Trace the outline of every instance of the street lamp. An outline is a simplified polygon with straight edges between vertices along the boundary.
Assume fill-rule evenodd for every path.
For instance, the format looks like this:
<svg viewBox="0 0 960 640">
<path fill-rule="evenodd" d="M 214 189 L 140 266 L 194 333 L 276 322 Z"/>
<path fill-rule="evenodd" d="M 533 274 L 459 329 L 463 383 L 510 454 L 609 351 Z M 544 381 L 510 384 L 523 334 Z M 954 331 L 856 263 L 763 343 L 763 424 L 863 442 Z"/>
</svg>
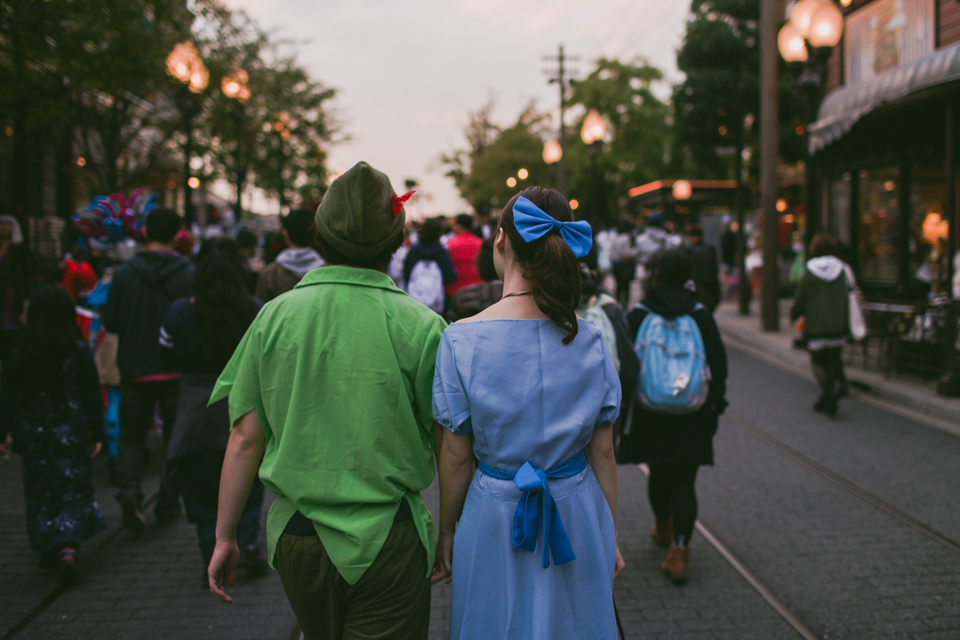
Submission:
<svg viewBox="0 0 960 640">
<path fill-rule="evenodd" d="M 563 149 L 559 141 L 550 139 L 544 145 L 542 156 L 543 160 L 548 166 L 548 171 L 552 174 L 554 171 L 554 165 L 560 161 L 563 156 Z M 560 189 L 559 176 L 558 174 L 557 183 L 557 188 Z"/>
<path fill-rule="evenodd" d="M 249 78 L 247 72 L 238 68 L 223 78 L 221 85 L 222 92 L 227 98 L 237 100 L 231 111 L 231 117 L 234 122 L 236 137 L 235 157 L 236 181 L 236 196 L 235 213 L 238 221 L 242 215 L 242 193 L 246 172 L 246 168 L 242 161 L 242 153 L 241 149 L 243 134 L 243 124 L 245 116 L 244 105 L 251 95 L 250 89 L 247 85 Z"/>
<path fill-rule="evenodd" d="M 176 45 L 166 59 L 167 73 L 181 84 L 181 89 L 177 94 L 177 103 L 183 115 L 186 138 L 184 149 L 184 223 L 189 227 L 193 220 L 192 190 L 190 161 L 192 153 L 193 137 L 193 119 L 199 111 L 200 103 L 192 94 L 200 94 L 206 89 L 209 81 L 209 74 L 195 46 L 191 42 L 187 41 Z"/>
<path fill-rule="evenodd" d="M 591 197 L 590 214 L 591 220 L 596 221 L 598 212 L 597 207 L 598 191 L 597 162 L 596 158 L 599 144 L 607 132 L 607 125 L 602 116 L 594 109 L 589 112 L 585 118 L 581 130 L 581 137 L 584 143 L 588 145 L 591 162 Z"/>
<path fill-rule="evenodd" d="M 833 47 L 838 44 L 843 32 L 843 15 L 832 0 L 800 0 L 793 8 L 788 22 L 783 26 L 778 35 L 778 47 L 781 55 L 794 75 L 795 91 L 801 95 L 803 101 L 805 134 L 815 120 L 818 103 L 818 94 L 824 84 L 826 73 L 826 64 Z M 811 240 L 819 220 L 815 163 L 815 158 L 810 152 L 808 144 L 804 144 L 805 180 L 806 238 L 807 244 Z"/>
<path fill-rule="evenodd" d="M 285 180 L 284 174 L 286 167 L 286 151 L 284 143 L 290 139 L 291 134 L 287 126 L 290 122 L 290 118 L 288 113 L 284 111 L 279 113 L 276 120 L 273 124 L 273 130 L 278 134 L 279 140 L 279 149 L 280 159 L 278 171 L 279 185 L 279 191 L 278 195 L 281 211 L 281 213 L 286 205 Z"/>
</svg>

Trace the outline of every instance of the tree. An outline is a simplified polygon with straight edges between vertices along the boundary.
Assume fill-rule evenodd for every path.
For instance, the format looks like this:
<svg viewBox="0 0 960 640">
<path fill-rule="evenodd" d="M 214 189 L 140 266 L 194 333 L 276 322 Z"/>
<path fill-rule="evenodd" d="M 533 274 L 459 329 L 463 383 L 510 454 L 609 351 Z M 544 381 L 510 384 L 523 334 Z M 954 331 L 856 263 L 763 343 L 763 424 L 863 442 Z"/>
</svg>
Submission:
<svg viewBox="0 0 960 640">
<path fill-rule="evenodd" d="M 470 147 L 443 156 L 441 160 L 449 169 L 445 175 L 452 178 L 462 197 L 478 212 L 485 212 L 503 205 L 524 187 L 536 185 L 552 185 L 554 180 L 548 167 L 542 158 L 543 144 L 543 132 L 549 117 L 536 111 L 533 104 L 529 104 L 512 126 L 503 129 L 491 121 L 493 102 L 489 102 L 471 115 L 463 131 Z M 509 178 L 515 181 L 513 187 L 508 184 Z M 522 170 L 526 170 L 526 178 L 521 178 Z"/>
<path fill-rule="evenodd" d="M 751 125 L 759 110 L 759 0 L 693 0 L 683 43 L 677 53 L 678 68 L 685 74 L 685 80 L 674 87 L 672 101 L 674 110 L 675 132 L 672 167 L 675 172 L 698 178 L 737 178 L 734 174 L 735 163 L 728 157 L 755 145 L 759 127 Z M 801 123 L 791 95 L 791 85 L 786 73 L 780 73 L 780 157 L 793 162 L 802 157 L 802 139 L 794 129 Z M 751 154 L 755 164 L 759 154 Z"/>
<path fill-rule="evenodd" d="M 663 78 L 661 71 L 641 59 L 628 63 L 601 58 L 596 67 L 585 79 L 575 84 L 570 103 L 584 107 L 584 117 L 589 110 L 596 109 L 608 122 L 608 140 L 604 142 L 597 156 L 600 190 L 598 213 L 601 219 L 611 222 L 620 215 L 630 215 L 628 190 L 632 188 L 663 177 L 664 153 L 671 134 L 667 125 L 668 107 L 652 92 L 652 85 Z M 583 203 L 589 202 L 592 185 L 589 150 L 579 137 L 582 119 L 567 140 L 569 182 L 569 196 Z"/>
</svg>

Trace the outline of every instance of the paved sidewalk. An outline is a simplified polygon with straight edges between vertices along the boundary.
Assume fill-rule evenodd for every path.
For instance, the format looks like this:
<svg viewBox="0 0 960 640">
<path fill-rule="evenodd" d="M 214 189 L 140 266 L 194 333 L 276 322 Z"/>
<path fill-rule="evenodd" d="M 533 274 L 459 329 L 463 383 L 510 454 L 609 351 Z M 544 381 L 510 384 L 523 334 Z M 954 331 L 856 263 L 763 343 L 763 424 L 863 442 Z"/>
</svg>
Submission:
<svg viewBox="0 0 960 640">
<path fill-rule="evenodd" d="M 783 369 L 812 379 L 808 352 L 793 348 L 793 330 L 789 322 L 789 311 L 792 300 L 781 300 L 780 332 L 765 332 L 761 330 L 758 301 L 754 301 L 750 316 L 740 316 L 735 302 L 724 302 L 716 311 L 715 318 L 728 345 L 744 348 Z M 845 374 L 854 387 L 854 393 L 859 393 L 928 417 L 937 427 L 960 436 L 960 399 L 943 397 L 936 394 L 935 383 L 907 377 L 889 377 L 879 373 L 847 365 Z"/>
</svg>

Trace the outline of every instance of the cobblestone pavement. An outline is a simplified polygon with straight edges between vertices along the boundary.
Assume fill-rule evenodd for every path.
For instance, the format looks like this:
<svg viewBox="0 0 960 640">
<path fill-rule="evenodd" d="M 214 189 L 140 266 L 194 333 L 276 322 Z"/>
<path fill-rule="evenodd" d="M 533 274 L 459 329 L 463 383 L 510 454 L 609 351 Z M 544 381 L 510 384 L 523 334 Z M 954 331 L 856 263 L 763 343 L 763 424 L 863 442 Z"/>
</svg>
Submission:
<svg viewBox="0 0 960 640">
<path fill-rule="evenodd" d="M 824 478 L 724 419 L 715 441 L 717 466 L 702 468 L 698 481 L 701 518 L 820 639 L 910 638 L 928 640 L 960 638 L 960 556 Z M 949 538 L 960 540 L 960 438 L 853 400 L 845 401 L 837 418 L 831 420 L 812 412 L 815 385 L 731 348 L 730 412 Z M 16 638 L 288 638 L 295 623 L 275 572 L 256 580 L 241 578 L 234 590 L 235 606 L 222 605 L 198 586 L 202 569 L 192 525 L 183 520 L 162 530 L 152 525 L 141 535 L 125 535 L 88 569 L 77 586 L 70 589 L 26 628 Z M 675 587 L 658 572 L 665 553 L 648 536 L 653 521 L 646 500 L 646 479 L 635 466 L 620 466 L 620 543 L 628 567 L 615 587 L 615 596 L 628 639 L 789 639 L 799 637 L 700 534 L 693 537 L 690 581 Z M 42 599 L 55 583 L 36 575 L 24 533 L 18 460 L 0 462 L 0 635 Z M 450 587 L 434 586 L 430 638 L 447 637 Z M 98 497 L 112 528 L 119 524 L 119 513 L 98 461 Z M 436 484 L 424 495 L 435 514 L 438 500 Z M 85 554 L 97 546 L 97 540 L 85 545 Z"/>
</svg>

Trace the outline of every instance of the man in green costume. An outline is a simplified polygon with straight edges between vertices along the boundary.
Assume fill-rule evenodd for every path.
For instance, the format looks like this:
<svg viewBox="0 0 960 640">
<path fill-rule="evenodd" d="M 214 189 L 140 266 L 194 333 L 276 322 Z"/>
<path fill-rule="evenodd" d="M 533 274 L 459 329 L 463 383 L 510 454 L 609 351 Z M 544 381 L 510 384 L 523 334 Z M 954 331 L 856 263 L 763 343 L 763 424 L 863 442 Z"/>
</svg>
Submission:
<svg viewBox="0 0 960 640">
<path fill-rule="evenodd" d="M 433 520 L 420 495 L 434 477 L 434 444 L 441 441 L 432 413 L 432 387 L 437 349 L 445 323 L 440 317 L 407 296 L 383 273 L 403 239 L 405 198 L 397 198 L 387 177 L 361 161 L 332 184 L 315 216 L 319 247 L 328 266 L 310 271 L 294 289 L 264 306 L 219 379 L 210 402 L 229 397 L 232 430 L 221 477 L 216 547 L 208 571 L 211 592 L 225 602 L 233 602 L 223 589 L 233 584 L 239 557 L 234 533 L 255 473 L 277 497 L 267 519 L 268 561 L 279 571 L 283 587 L 306 638 L 427 638 L 429 621 L 431 572 L 435 544 Z"/>
</svg>

